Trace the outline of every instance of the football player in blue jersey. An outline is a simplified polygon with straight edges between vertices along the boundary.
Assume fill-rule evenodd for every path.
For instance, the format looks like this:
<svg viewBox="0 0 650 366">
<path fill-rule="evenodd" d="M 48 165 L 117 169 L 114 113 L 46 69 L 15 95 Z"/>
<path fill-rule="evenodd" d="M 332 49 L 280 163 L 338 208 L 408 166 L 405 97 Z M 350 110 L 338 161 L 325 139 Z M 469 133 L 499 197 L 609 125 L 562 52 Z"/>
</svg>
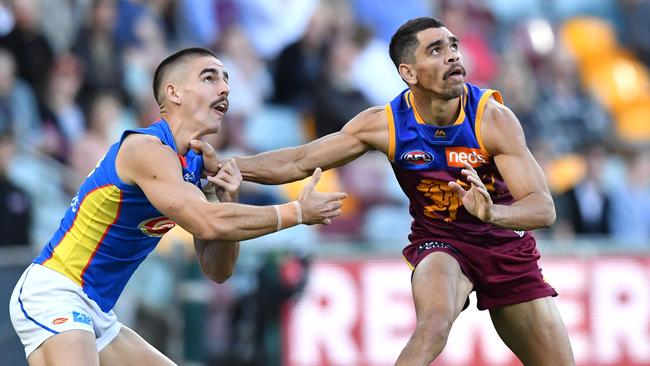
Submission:
<svg viewBox="0 0 650 366">
<path fill-rule="evenodd" d="M 155 247 L 162 235 L 177 224 L 193 235 L 197 257 L 205 275 L 216 282 L 223 282 L 231 275 L 239 252 L 238 242 L 301 224 L 327 224 L 339 215 L 344 192 L 324 193 L 314 191 L 321 171 L 316 170 L 310 183 L 305 186 L 298 200 L 281 205 L 259 207 L 234 203 L 242 178 L 235 160 L 219 161 L 212 148 L 201 140 L 202 136 L 219 132 L 221 122 L 228 108 L 228 75 L 222 62 L 211 51 L 191 47 L 171 55 L 160 64 L 154 75 L 154 95 L 161 109 L 161 120 L 146 128 L 126 131 L 84 181 L 61 222 L 60 227 L 18 281 L 10 301 L 11 321 L 24 346 L 30 366 L 149 365 L 174 365 L 172 361 L 118 321 L 112 309 L 129 279 L 138 266 Z M 210 185 L 201 184 L 201 174 L 211 175 Z"/>
</svg>

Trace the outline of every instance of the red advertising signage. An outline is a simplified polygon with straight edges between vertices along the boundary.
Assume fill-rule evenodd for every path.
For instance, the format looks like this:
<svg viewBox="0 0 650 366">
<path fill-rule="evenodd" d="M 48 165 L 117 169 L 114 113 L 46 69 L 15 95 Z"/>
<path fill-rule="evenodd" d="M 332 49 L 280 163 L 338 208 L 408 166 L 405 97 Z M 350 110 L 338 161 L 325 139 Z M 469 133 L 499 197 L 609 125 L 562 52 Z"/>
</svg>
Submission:
<svg viewBox="0 0 650 366">
<path fill-rule="evenodd" d="M 410 271 L 404 262 L 376 260 L 337 261 L 316 261 L 311 270 L 307 287 L 300 300 L 288 309 L 284 322 L 284 366 L 392 366 L 414 327 L 415 320 L 410 289 Z M 542 263 L 544 275 L 560 294 L 556 301 L 568 330 L 577 364 L 581 366 L 623 366 L 650 365 L 650 257 L 613 257 L 585 259 L 568 257 L 564 258 L 547 258 Z M 521 365 L 499 338 L 490 321 L 489 312 L 476 310 L 476 298 L 472 295 L 470 308 L 463 312 L 453 326 L 446 348 L 433 366 L 500 366 Z"/>
</svg>

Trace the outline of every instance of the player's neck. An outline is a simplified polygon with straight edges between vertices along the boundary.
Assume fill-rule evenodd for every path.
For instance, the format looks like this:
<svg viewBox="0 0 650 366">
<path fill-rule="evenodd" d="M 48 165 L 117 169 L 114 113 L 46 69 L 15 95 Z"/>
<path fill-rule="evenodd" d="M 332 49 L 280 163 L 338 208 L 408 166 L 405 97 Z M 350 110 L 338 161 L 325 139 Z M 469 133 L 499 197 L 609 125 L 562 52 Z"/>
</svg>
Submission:
<svg viewBox="0 0 650 366">
<path fill-rule="evenodd" d="M 188 129 L 181 127 L 181 121 L 168 113 L 162 112 L 161 116 L 167 123 L 171 131 L 178 154 L 182 155 L 186 154 L 189 148 L 189 143 L 193 137 L 189 133 Z"/>
<path fill-rule="evenodd" d="M 413 94 L 413 96 L 415 107 L 420 116 L 427 124 L 437 126 L 446 126 L 454 124 L 460 112 L 460 107 L 461 96 L 450 100 L 440 98 L 436 96 L 419 93 L 420 95 Z"/>
</svg>

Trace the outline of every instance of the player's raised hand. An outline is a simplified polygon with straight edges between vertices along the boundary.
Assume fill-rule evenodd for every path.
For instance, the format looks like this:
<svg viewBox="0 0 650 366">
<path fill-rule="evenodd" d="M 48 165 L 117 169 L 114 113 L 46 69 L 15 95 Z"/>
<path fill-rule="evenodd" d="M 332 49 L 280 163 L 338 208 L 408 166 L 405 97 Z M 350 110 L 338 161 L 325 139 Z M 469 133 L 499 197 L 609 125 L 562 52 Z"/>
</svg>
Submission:
<svg viewBox="0 0 650 366">
<path fill-rule="evenodd" d="M 448 185 L 461 200 L 466 210 L 473 215 L 485 222 L 490 222 L 492 211 L 493 202 L 486 187 L 479 177 L 477 172 L 469 163 L 465 162 L 464 164 L 465 168 L 461 172 L 467 179 L 470 184 L 469 190 L 465 190 L 460 184 L 454 181 L 449 182 Z"/>
<path fill-rule="evenodd" d="M 315 188 L 321 176 L 322 172 L 321 168 L 316 168 L 311 179 L 302 190 L 298 200 L 302 213 L 302 223 L 307 224 L 323 224 L 327 225 L 331 223 L 333 219 L 341 214 L 342 199 L 346 198 L 347 194 L 343 192 L 316 192 Z"/>
<path fill-rule="evenodd" d="M 220 168 L 219 164 L 221 163 L 213 147 L 208 143 L 200 139 L 194 139 L 190 141 L 190 147 L 194 152 L 198 154 L 202 154 L 204 166 L 203 170 L 202 175 L 206 177 L 210 177 L 216 175 Z"/>
<path fill-rule="evenodd" d="M 243 180 L 241 173 L 236 163 L 235 159 L 231 159 L 222 160 L 218 165 L 218 172 L 213 176 L 208 176 L 207 179 L 217 187 L 217 196 L 221 202 L 235 202 L 238 191 Z"/>
</svg>

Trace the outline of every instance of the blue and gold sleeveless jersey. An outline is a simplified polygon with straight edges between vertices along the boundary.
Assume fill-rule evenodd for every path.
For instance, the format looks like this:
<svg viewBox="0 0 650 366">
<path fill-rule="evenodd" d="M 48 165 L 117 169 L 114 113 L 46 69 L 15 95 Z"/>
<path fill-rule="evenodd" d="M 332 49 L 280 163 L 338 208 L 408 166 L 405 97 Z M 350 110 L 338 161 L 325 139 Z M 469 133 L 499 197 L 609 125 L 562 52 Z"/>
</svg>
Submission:
<svg viewBox="0 0 650 366">
<path fill-rule="evenodd" d="M 456 181 L 467 189 L 466 179 L 461 173 L 463 162 L 468 162 L 474 167 L 486 186 L 495 204 L 511 204 L 513 199 L 494 162 L 483 145 L 480 132 L 483 112 L 490 97 L 503 104 L 501 96 L 496 90 L 483 90 L 467 82 L 460 100 L 461 106 L 457 120 L 451 125 L 442 127 L 426 124 L 415 107 L 412 93 L 407 89 L 385 106 L 388 119 L 389 139 L 388 156 L 400 186 L 410 200 L 410 213 L 413 219 L 409 238 L 411 242 L 422 240 L 456 240 L 482 246 L 496 246 L 526 237 L 531 234 L 502 228 L 483 222 L 465 210 L 460 199 L 455 196 L 448 185 L 448 181 Z"/>
<path fill-rule="evenodd" d="M 160 120 L 147 128 L 125 131 L 119 142 L 115 143 L 85 180 L 67 210 L 58 230 L 35 259 L 34 263 L 40 264 L 63 274 L 82 287 L 86 294 L 97 303 L 104 312 L 111 310 L 136 268 L 155 247 L 162 236 L 176 224 L 164 216 L 150 203 L 142 190 L 137 186 L 124 183 L 116 173 L 115 161 L 118 150 L 125 137 L 131 133 L 149 134 L 158 137 L 164 144 L 177 151 L 172 134 L 166 121 Z M 203 157 L 190 150 L 185 156 L 179 156 L 183 169 L 182 174 L 185 181 L 200 186 L 200 177 L 203 166 Z"/>
</svg>

